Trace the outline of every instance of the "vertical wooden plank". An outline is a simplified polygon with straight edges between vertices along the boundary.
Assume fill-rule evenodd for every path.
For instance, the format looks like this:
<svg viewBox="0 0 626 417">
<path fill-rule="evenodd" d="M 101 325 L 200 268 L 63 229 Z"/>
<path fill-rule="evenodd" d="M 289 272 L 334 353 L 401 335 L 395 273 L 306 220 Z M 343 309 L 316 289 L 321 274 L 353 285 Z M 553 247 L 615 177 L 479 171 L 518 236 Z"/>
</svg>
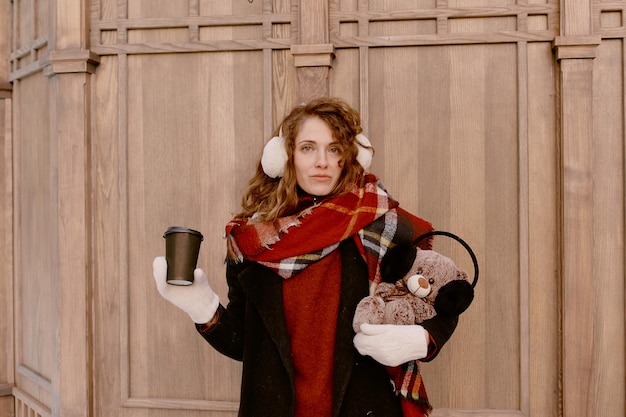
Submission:
<svg viewBox="0 0 626 417">
<path fill-rule="evenodd" d="M 559 390 L 558 372 L 560 331 L 559 326 L 560 309 L 558 276 L 559 264 L 558 232 L 559 226 L 557 217 L 560 204 L 558 190 L 558 160 L 556 98 L 557 75 L 553 70 L 553 56 L 550 43 L 532 43 L 528 45 L 528 119 L 529 221 L 528 219 L 530 309 L 529 313 L 530 323 L 529 335 L 530 361 L 530 416 L 558 415 L 559 399 L 556 394 Z"/>
<path fill-rule="evenodd" d="M 92 277 L 91 191 L 90 162 L 90 102 L 91 86 L 88 72 L 94 69 L 83 57 L 90 54 L 84 48 L 88 45 L 89 29 L 89 7 L 82 1 L 52 0 L 49 5 L 49 21 L 51 64 L 44 72 L 49 75 L 51 132 L 50 140 L 53 145 L 53 162 L 56 166 L 56 187 L 58 226 L 58 274 L 57 291 L 58 321 L 56 325 L 57 347 L 55 371 L 52 377 L 53 394 L 52 407 L 53 414 L 74 417 L 89 415 L 92 411 L 92 350 L 90 346 L 92 335 L 91 321 Z"/>
<path fill-rule="evenodd" d="M 529 271 L 530 256 L 529 251 L 529 152 L 528 119 L 529 98 L 528 93 L 528 43 L 519 41 L 517 45 L 518 123 L 519 186 L 519 263 L 520 269 L 519 273 L 520 285 L 520 335 L 519 339 L 520 349 L 520 409 L 525 416 L 530 414 L 530 379 L 529 375 L 530 361 L 530 294 Z"/>
<path fill-rule="evenodd" d="M 300 15 L 299 24 L 300 44 L 305 45 L 320 45 L 327 44 L 329 39 L 328 26 L 328 0 L 310 0 L 300 2 Z M 327 96 L 329 92 L 329 85 L 328 81 L 330 66 L 318 65 L 302 65 L 297 69 L 298 83 L 298 101 L 308 101 L 316 97 L 323 96 Z"/>
<path fill-rule="evenodd" d="M 561 173 L 562 195 L 561 199 L 562 303 L 562 364 L 563 416 L 568 417 L 593 417 L 592 407 L 596 393 L 596 384 L 592 377 L 596 359 L 594 355 L 594 336 L 595 316 L 593 272 L 594 235 L 593 226 L 593 193 L 592 160 L 593 156 L 592 83 L 593 60 L 587 59 L 568 59 L 560 61 L 561 93 Z"/>
<path fill-rule="evenodd" d="M 78 2 L 70 0 L 50 0 L 50 14 L 49 12 L 51 39 L 50 45 L 52 50 L 77 49 L 83 49 L 87 47 L 89 36 L 89 27 L 86 23 L 89 17 L 89 12 L 88 1 L 84 0 Z"/>
<path fill-rule="evenodd" d="M 597 324 L 594 328 L 595 354 L 597 363 L 590 378 L 596 383 L 596 395 L 591 414 L 598 416 L 622 415 L 626 409 L 626 361 L 625 290 L 625 240 L 624 201 L 625 196 L 624 113 L 624 39 L 605 39 L 598 48 L 598 55 L 594 62 L 594 105 L 593 114 L 594 126 L 593 156 L 594 198 L 594 264 L 595 312 Z"/>
<path fill-rule="evenodd" d="M 13 162 L 14 166 L 14 295 L 16 384 L 45 404 L 50 404 L 51 383 L 50 379 L 55 372 L 57 347 L 55 338 L 57 319 L 57 235 L 56 231 L 57 217 L 55 174 L 56 161 L 52 157 L 54 145 L 49 139 L 49 133 L 53 128 L 49 121 L 49 97 L 46 78 L 37 74 L 15 84 L 14 129 Z M 36 97 L 35 101 L 26 97 Z"/>
<path fill-rule="evenodd" d="M 265 91 L 271 93 L 264 96 L 264 140 L 269 140 L 273 131 L 291 109 L 298 100 L 298 94 L 297 69 L 294 69 L 294 57 L 287 48 L 282 50 L 265 50 L 264 63 L 266 72 L 264 74 L 264 84 L 268 86 Z M 282 39 L 290 39 L 295 31 L 292 25 L 279 24 L 271 26 L 271 34 L 273 38 Z M 271 7 L 266 8 L 267 12 L 280 13 L 288 13 L 292 11 L 293 5 L 291 0 L 265 0 L 271 3 Z"/>
<path fill-rule="evenodd" d="M 593 31 L 591 14 L 592 6 L 592 0 L 560 0 L 561 6 L 560 10 L 561 22 L 561 35 L 566 36 L 578 36 L 591 35 Z"/>
<path fill-rule="evenodd" d="M 59 227 L 58 232 L 59 263 L 58 302 L 59 310 L 57 375 L 52 379 L 56 397 L 53 403 L 53 413 L 70 417 L 87 416 L 91 410 L 91 310 L 91 235 L 89 227 L 90 200 L 89 177 L 90 166 L 89 162 L 88 105 L 89 84 L 85 74 L 63 74 L 51 78 L 52 115 L 53 125 L 51 140 L 56 143 Z"/>
<path fill-rule="evenodd" d="M 89 8 L 88 6 L 89 14 L 89 22 L 95 22 L 99 21 L 104 18 L 103 10 L 101 8 L 101 0 L 89 0 Z M 90 45 L 98 45 L 101 41 L 101 32 L 95 28 L 90 31 Z"/>
<path fill-rule="evenodd" d="M 359 77 L 359 91 L 360 107 L 359 109 L 362 116 L 362 125 L 365 132 L 369 132 L 369 113 L 370 109 L 369 104 L 369 92 L 370 88 L 369 83 L 369 48 L 362 45 L 359 49 L 359 65 L 358 69 Z M 361 19 L 358 23 L 358 33 L 368 34 L 369 30 L 369 19 Z M 365 6 L 359 1 L 357 6 L 359 10 Z"/>
<path fill-rule="evenodd" d="M 0 365 L 0 415 L 11 415 L 13 404 L 10 400 L 11 390 L 14 383 L 14 350 L 13 279 L 13 212 L 12 208 L 13 196 L 13 177 L 12 172 L 13 168 L 11 123 L 12 103 L 11 98 L 0 98 L 0 161 L 2 161 L 0 171 L 0 277 L 0 304 L 4 305 L 2 316 L 0 320 L 0 338 L 3 342 L 0 346 L 0 357 L 4 358 Z"/>
<path fill-rule="evenodd" d="M 594 245 L 593 223 L 594 219 L 593 194 L 593 78 L 592 73 L 595 48 L 592 44 L 598 44 L 600 40 L 590 39 L 593 32 L 591 13 L 592 1 L 561 0 L 560 14 L 561 18 L 560 36 L 555 41 L 557 58 L 560 62 L 561 154 L 561 220 L 562 330 L 562 403 L 564 417 L 595 415 L 593 408 L 596 396 L 597 382 L 593 380 L 593 369 L 596 365 L 594 343 L 595 314 L 593 277 Z"/>
<path fill-rule="evenodd" d="M 118 74 L 124 74 L 122 62 L 127 58 L 123 55 L 118 57 L 103 57 L 103 61 L 95 75 L 93 98 L 97 109 L 94 113 L 92 142 L 93 146 L 93 188 L 94 212 L 93 216 L 94 232 L 94 302 L 93 319 L 101 325 L 94 326 L 93 350 L 94 354 L 94 407 L 101 416 L 116 415 L 123 401 L 121 385 L 126 379 L 119 376 L 124 368 L 120 355 L 123 350 L 121 342 L 122 332 L 119 327 L 124 324 L 117 320 L 123 305 L 119 281 L 124 278 L 123 272 L 127 264 L 122 262 L 121 258 L 124 253 L 119 248 L 126 243 L 124 216 L 120 216 L 120 212 L 126 202 L 123 192 L 123 184 L 119 179 L 121 172 L 119 149 L 126 142 L 121 132 L 126 132 L 119 120 L 126 114 L 125 101 L 120 97 L 126 90 L 123 83 L 118 80 Z M 112 317 L 116 320 L 106 319 Z"/>
<path fill-rule="evenodd" d="M 300 2 L 300 44 L 322 44 L 328 42 L 328 0 L 308 0 Z"/>
<path fill-rule="evenodd" d="M 117 102 L 118 106 L 117 119 L 118 134 L 117 141 L 117 153 L 112 157 L 117 165 L 117 195 L 119 202 L 117 209 L 117 217 L 111 217 L 111 221 L 117 221 L 118 228 L 117 239 L 113 238 L 110 242 L 114 251 L 111 255 L 119 261 L 115 271 L 118 277 L 117 286 L 110 286 L 117 289 L 120 322 L 119 332 L 119 357 L 119 366 L 120 404 L 124 404 L 130 396 L 129 372 L 130 366 L 130 357 L 128 353 L 129 326 L 128 321 L 121 318 L 127 318 L 130 304 L 128 290 L 129 259 L 128 192 L 128 105 L 129 98 L 128 93 L 129 88 L 128 81 L 128 56 L 124 54 L 118 57 L 117 66 L 118 87 Z"/>
<path fill-rule="evenodd" d="M 269 49 L 263 49 L 263 63 L 262 67 L 263 77 L 263 138 L 271 138 L 274 127 L 272 114 L 273 94 L 273 59 L 273 51 Z M 263 23 L 263 37 L 268 38 L 272 37 L 273 30 L 272 23 L 267 21 Z M 271 0 L 263 0 L 263 13 L 272 13 L 273 7 Z"/>
<path fill-rule="evenodd" d="M 369 75 L 368 71 L 369 67 L 368 63 L 369 59 L 369 48 L 361 47 L 359 49 L 359 100 L 359 111 L 363 117 L 362 126 L 365 132 L 369 132 L 369 84 L 368 86 Z"/>
<path fill-rule="evenodd" d="M 20 82 L 16 81 L 14 84 L 14 93 L 16 98 L 12 103 L 14 107 L 11 121 L 13 125 L 12 133 L 14 142 L 13 151 L 11 156 L 13 161 L 13 200 L 12 204 L 13 218 L 12 220 L 13 244 L 13 324 L 14 328 L 13 333 L 13 361 L 12 366 L 15 368 L 20 356 L 19 345 L 21 334 L 20 321 L 21 323 L 20 311 L 17 307 L 19 304 L 18 294 L 19 282 L 18 278 L 21 272 L 20 262 L 21 235 L 18 228 L 21 222 L 21 214 L 19 210 L 19 194 L 18 185 L 21 179 L 20 172 L 16 165 L 19 163 L 20 147 L 20 142 L 14 140 L 20 136 L 19 114 Z M 15 38 L 13 41 L 13 47 L 15 44 Z"/>
<path fill-rule="evenodd" d="M 0 358 L 4 358 L 0 363 L 0 415 L 13 415 L 13 400 L 10 395 L 14 382 L 14 356 L 13 273 L 13 180 L 12 111 L 11 86 L 8 82 L 9 76 L 9 60 L 3 59 L 0 63 L 0 305 L 4 305 L 0 318 Z M 11 32 L 9 15 L 10 9 L 9 2 L 3 2 L 0 6 L 0 15 L 5 17 L 0 22 L 0 56 L 9 56 L 9 41 Z"/>
</svg>

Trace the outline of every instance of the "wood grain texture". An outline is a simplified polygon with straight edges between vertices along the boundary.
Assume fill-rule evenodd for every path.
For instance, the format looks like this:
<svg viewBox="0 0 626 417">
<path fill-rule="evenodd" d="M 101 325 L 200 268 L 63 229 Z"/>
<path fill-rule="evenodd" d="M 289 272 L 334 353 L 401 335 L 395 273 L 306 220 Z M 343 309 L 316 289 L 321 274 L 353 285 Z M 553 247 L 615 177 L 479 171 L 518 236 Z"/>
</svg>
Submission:
<svg viewBox="0 0 626 417">
<path fill-rule="evenodd" d="M 10 65 L 8 60 L 4 59 L 0 64 L 0 237 L 0 291 L 0 303 L 3 307 L 0 314 L 0 375 L 0 415 L 10 415 L 13 409 L 13 400 L 11 393 L 15 378 L 13 373 L 14 365 L 14 295 L 13 274 L 14 270 L 13 243 L 13 142 L 12 119 L 13 108 L 12 93 L 12 86 L 9 82 Z M 9 19 L 5 17 L 0 24 L 0 52 L 2 56 L 8 57 L 11 50 Z M 8 3 L 2 3 L 0 7 L 0 15 L 10 16 L 10 8 Z"/>
<path fill-rule="evenodd" d="M 594 340 L 596 321 L 593 281 L 588 278 L 593 276 L 594 232 L 593 194 L 592 97 L 592 61 L 588 59 L 561 60 L 561 100 L 562 104 L 561 125 L 561 162 L 562 166 L 561 179 L 562 183 L 561 210 L 562 323 L 563 411 L 565 416 L 582 415 L 591 417 L 595 394 L 595 383 L 591 376 L 595 365 Z"/>
<path fill-rule="evenodd" d="M 559 193 L 554 184 L 558 184 L 558 142 L 555 137 L 557 132 L 556 101 L 557 75 L 553 69 L 552 53 L 549 43 L 528 44 L 528 196 L 528 227 L 529 322 L 530 334 L 528 339 L 530 383 L 530 416 L 543 414 L 556 415 L 559 408 L 559 399 L 555 394 L 558 390 L 558 367 L 553 365 L 559 363 L 559 321 L 560 313 L 558 273 L 559 267 L 558 231 L 559 227 L 558 216 Z"/>
<path fill-rule="evenodd" d="M 87 415 L 90 409 L 92 364 L 91 345 L 92 336 L 91 332 L 92 266 L 91 259 L 92 255 L 91 210 L 91 161 L 89 156 L 90 138 L 90 123 L 84 123 L 84 113 L 89 111 L 90 88 L 87 74 L 65 74 L 53 78 L 51 83 L 53 128 L 49 139 L 56 144 L 55 156 L 59 160 L 51 162 L 57 166 L 56 185 L 57 190 L 58 240 L 58 319 L 56 339 L 57 357 L 52 381 L 57 399 L 53 404 L 53 413 L 74 416 Z"/>
<path fill-rule="evenodd" d="M 598 324 L 594 329 L 594 359 L 598 363 L 594 366 L 590 377 L 596 386 L 595 399 L 591 415 L 619 415 L 626 407 L 626 400 L 623 394 L 626 378 L 624 325 L 615 318 L 625 317 L 625 280 L 620 278 L 625 276 L 624 269 L 624 174 L 625 159 L 624 148 L 624 96 L 620 93 L 624 84 L 625 59 L 622 40 L 604 41 L 598 49 L 598 56 L 594 64 L 594 97 L 603 99 L 594 101 L 593 120 L 594 137 L 593 166 L 594 188 L 593 192 L 594 234 L 593 265 L 594 309 Z"/>
<path fill-rule="evenodd" d="M 433 222 L 436 228 L 455 232 L 469 241 L 478 255 L 485 278 L 477 288 L 477 297 L 471 309 L 463 317 L 452 342 L 443 351 L 439 360 L 423 366 L 434 402 L 441 407 L 515 409 L 519 401 L 519 347 L 520 340 L 519 269 L 514 267 L 519 264 L 518 194 L 519 178 L 516 81 L 511 67 L 516 65 L 517 54 L 514 47 L 493 45 L 381 50 L 370 51 L 369 82 L 369 115 L 370 137 L 377 150 L 375 171 L 380 174 L 385 185 L 404 207 Z M 462 250 L 443 240 L 439 249 L 464 263 L 463 269 L 471 270 Z M 467 385 L 468 379 L 482 382 Z M 500 62 L 497 67 L 489 62 Z"/>
<path fill-rule="evenodd" d="M 37 75 L 21 81 L 17 87 L 18 97 L 23 93 L 27 97 L 37 97 L 36 102 L 29 102 L 28 109 L 22 108 L 23 102 L 18 98 L 15 113 L 15 133 L 21 138 L 26 137 L 31 140 L 14 141 L 15 189 L 16 234 L 14 243 L 15 269 L 15 335 L 16 339 L 15 364 L 16 370 L 22 367 L 28 372 L 16 372 L 16 383 L 51 407 L 51 382 L 55 374 L 57 348 L 55 335 L 58 324 L 58 272 L 55 266 L 58 262 L 58 240 L 57 229 L 58 219 L 56 185 L 56 150 L 48 136 L 51 126 L 48 111 L 48 99 L 47 78 Z"/>
<path fill-rule="evenodd" d="M 13 254 L 13 177 L 12 173 L 13 165 L 12 122 L 11 124 L 12 104 L 12 99 L 0 99 L 0 158 L 2 162 L 0 170 L 0 237 L 0 271 L 0 275 L 7 278 L 0 280 L 0 303 L 3 307 L 2 314 L 0 318 L 0 357 L 4 359 L 0 363 L 0 384 L 3 388 L 0 394 L 0 412 L 8 415 L 12 407 L 10 400 L 11 389 L 14 383 L 15 378 L 13 374 L 14 364 L 14 333 Z"/>
</svg>

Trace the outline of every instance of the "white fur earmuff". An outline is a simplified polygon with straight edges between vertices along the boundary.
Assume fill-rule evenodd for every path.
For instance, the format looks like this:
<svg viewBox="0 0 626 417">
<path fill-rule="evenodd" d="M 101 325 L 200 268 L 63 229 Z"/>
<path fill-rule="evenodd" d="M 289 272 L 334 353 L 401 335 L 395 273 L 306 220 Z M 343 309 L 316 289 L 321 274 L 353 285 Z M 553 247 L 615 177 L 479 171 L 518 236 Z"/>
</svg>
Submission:
<svg viewBox="0 0 626 417">
<path fill-rule="evenodd" d="M 369 170 L 373 157 L 373 150 L 371 146 L 371 142 L 369 140 L 366 136 L 362 134 L 358 134 L 356 137 L 358 148 L 358 153 L 356 158 L 365 171 Z"/>
<path fill-rule="evenodd" d="M 264 173 L 272 178 L 278 178 L 283 176 L 286 163 L 288 158 L 285 145 L 285 140 L 282 134 L 282 127 L 280 134 L 269 140 L 264 147 L 261 163 Z M 359 134 L 355 137 L 358 148 L 357 160 L 364 170 L 368 171 L 372 161 L 373 153 L 369 139 L 364 134 Z"/>
<path fill-rule="evenodd" d="M 265 174 L 272 178 L 283 177 L 286 163 L 288 158 L 285 145 L 285 139 L 281 135 L 274 137 L 268 141 L 264 148 L 261 160 L 262 167 Z"/>
</svg>

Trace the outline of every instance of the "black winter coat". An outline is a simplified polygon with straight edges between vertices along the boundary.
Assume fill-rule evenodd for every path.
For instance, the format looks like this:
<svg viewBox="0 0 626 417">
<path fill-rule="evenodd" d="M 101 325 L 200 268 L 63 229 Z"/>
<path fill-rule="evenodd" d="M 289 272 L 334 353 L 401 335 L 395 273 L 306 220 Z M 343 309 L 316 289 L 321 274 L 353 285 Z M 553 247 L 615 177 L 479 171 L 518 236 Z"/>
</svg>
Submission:
<svg viewBox="0 0 626 417">
<path fill-rule="evenodd" d="M 221 304 L 218 311 L 219 321 L 201 334 L 216 350 L 229 357 L 243 362 L 243 368 L 239 417 L 293 417 L 295 408 L 294 367 L 292 362 L 282 298 L 283 279 L 269 269 L 257 263 L 244 262 L 239 264 L 229 264 L 227 268 L 227 279 L 229 287 L 229 302 L 226 309 Z M 367 267 L 353 241 L 349 239 L 341 243 L 342 269 L 342 278 L 335 352 L 333 398 L 333 417 L 402 417 L 400 402 L 394 392 L 385 367 L 371 358 L 360 355 L 353 345 L 352 319 L 358 302 L 368 294 L 369 286 Z M 432 335 L 439 349 L 450 337 L 457 323 L 457 317 L 436 318 L 423 325 Z M 433 352 L 428 359 L 432 359 L 437 353 Z"/>
</svg>

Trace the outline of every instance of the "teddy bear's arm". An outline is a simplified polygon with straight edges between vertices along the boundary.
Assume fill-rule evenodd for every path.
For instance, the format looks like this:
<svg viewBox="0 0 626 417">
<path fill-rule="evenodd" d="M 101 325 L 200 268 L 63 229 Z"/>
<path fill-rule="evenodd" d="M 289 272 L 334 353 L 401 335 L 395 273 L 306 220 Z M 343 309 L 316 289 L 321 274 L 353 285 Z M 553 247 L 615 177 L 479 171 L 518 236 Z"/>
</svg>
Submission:
<svg viewBox="0 0 626 417">
<path fill-rule="evenodd" d="M 360 325 L 364 323 L 376 324 L 380 324 L 383 322 L 383 318 L 385 306 L 384 300 L 378 296 L 369 296 L 364 298 L 358 303 L 353 320 L 353 329 L 357 334 L 360 330 Z"/>
<path fill-rule="evenodd" d="M 427 356 L 420 361 L 427 362 L 432 360 L 437 356 L 441 349 L 450 338 L 452 335 L 458 323 L 458 315 L 444 315 L 440 314 L 432 318 L 424 321 L 422 325 L 429 333 L 432 343 L 430 343 Z"/>
</svg>

